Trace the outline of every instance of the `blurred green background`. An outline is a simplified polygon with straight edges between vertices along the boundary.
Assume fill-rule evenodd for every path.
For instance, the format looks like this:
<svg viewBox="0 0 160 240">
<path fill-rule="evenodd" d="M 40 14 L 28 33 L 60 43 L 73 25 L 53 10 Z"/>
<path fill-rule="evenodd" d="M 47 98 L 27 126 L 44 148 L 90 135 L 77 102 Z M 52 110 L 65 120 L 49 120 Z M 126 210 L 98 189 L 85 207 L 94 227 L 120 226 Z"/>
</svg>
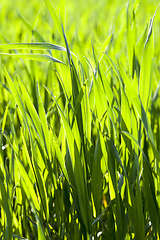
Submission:
<svg viewBox="0 0 160 240">
<path fill-rule="evenodd" d="M 92 34 L 99 43 L 103 42 L 112 31 L 120 32 L 123 27 L 124 29 L 124 34 L 126 30 L 124 19 L 124 15 L 126 15 L 127 0 L 101 0 L 97 1 L 93 0 L 81 0 L 76 1 L 72 0 L 67 0 L 66 3 L 66 31 L 68 40 L 76 41 L 80 41 L 84 48 L 84 44 L 89 44 Z M 19 21 L 18 11 L 22 13 L 27 20 L 32 24 L 35 24 L 35 28 L 43 35 L 45 35 L 46 41 L 51 42 L 56 42 L 59 38 L 57 31 L 54 27 L 54 24 L 43 0 L 1 0 L 0 5 L 0 31 L 8 40 L 12 42 L 27 41 L 31 41 L 31 34 L 29 30 L 23 31 L 25 27 L 22 21 Z M 145 27 L 146 23 L 152 17 L 159 2 L 158 0 L 143 0 L 141 1 L 137 1 L 138 6 L 137 11 L 137 24 L 140 25 L 139 32 L 139 36 Z M 159 30 L 160 13 L 156 17 L 155 26 L 156 30 Z M 60 1 L 52 0 L 53 5 L 58 8 Z M 159 37 L 156 34 L 156 40 L 158 41 Z M 117 38 L 118 36 L 117 32 L 116 34 Z M 54 34 L 54 39 L 52 38 Z"/>
</svg>

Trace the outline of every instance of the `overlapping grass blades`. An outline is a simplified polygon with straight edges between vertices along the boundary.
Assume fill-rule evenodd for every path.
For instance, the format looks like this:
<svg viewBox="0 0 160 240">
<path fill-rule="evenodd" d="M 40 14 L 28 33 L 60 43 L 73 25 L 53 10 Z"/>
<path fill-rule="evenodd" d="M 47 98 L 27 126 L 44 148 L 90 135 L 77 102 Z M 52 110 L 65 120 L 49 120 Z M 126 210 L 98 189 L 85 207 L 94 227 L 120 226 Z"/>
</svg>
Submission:
<svg viewBox="0 0 160 240">
<path fill-rule="evenodd" d="M 159 163 L 160 159 L 158 137 L 160 123 L 158 117 L 159 106 L 158 83 L 157 77 L 159 75 L 157 66 L 153 67 L 152 60 L 154 56 L 153 35 L 153 22 L 156 12 L 151 20 L 148 33 L 145 32 L 137 42 L 137 17 L 136 6 L 139 1 L 135 1 L 133 5 L 128 1 L 127 10 L 127 24 L 126 19 L 122 21 L 118 40 L 114 31 L 110 31 L 105 41 L 98 46 L 95 39 L 91 40 L 92 55 L 88 54 L 87 59 L 80 55 L 79 59 L 71 52 L 66 34 L 65 1 L 60 2 L 60 16 L 50 0 L 44 0 L 65 47 L 53 44 L 46 43 L 40 33 L 20 14 L 22 20 L 35 38 L 43 43 L 1 44 L 0 49 L 16 50 L 14 54 L 10 53 L 1 53 L 1 58 L 5 60 L 7 55 L 15 57 L 33 60 L 51 61 L 50 65 L 41 65 L 25 62 L 21 66 L 12 59 L 7 64 L 4 60 L 1 89 L 4 95 L 0 100 L 6 108 L 1 114 L 0 159 L 0 235 L 1 239 L 9 239 L 13 238 L 26 239 L 112 239 L 116 240 L 127 239 L 159 239 L 160 229 L 160 215 L 159 192 L 160 188 L 159 173 Z M 18 53 L 17 49 L 40 50 L 47 50 L 49 55 L 33 53 Z M 125 31 L 127 55 L 123 53 L 121 42 L 122 37 Z M 8 72 L 12 72 L 15 64 L 17 74 L 11 78 Z M 52 57 L 51 50 L 60 50 L 55 53 L 56 58 Z M 139 52 L 140 46 L 144 46 L 143 55 Z M 117 58 L 115 49 L 120 49 Z M 154 96 L 151 89 L 155 91 Z"/>
<path fill-rule="evenodd" d="M 153 22 L 157 11 L 159 6 L 158 6 L 155 12 L 153 17 L 150 21 L 149 29 L 147 37 L 144 48 L 142 60 L 140 76 L 139 93 L 144 108 L 146 112 L 147 111 L 151 95 L 152 87 L 152 82 L 151 84 L 152 79 L 153 67 L 154 46 L 153 37 L 152 30 L 153 32 Z"/>
<path fill-rule="evenodd" d="M 2 44 L 0 45 L 0 49 L 9 49 L 9 50 L 13 49 L 13 50 L 18 49 L 22 49 L 39 50 L 55 50 L 66 51 L 66 49 L 65 48 L 61 46 L 48 43 L 17 43 L 11 44 L 13 43 L 10 43 L 6 44 Z M 12 56 L 10 57 L 19 58 L 32 60 L 39 61 L 50 61 L 54 62 L 63 63 L 63 62 L 57 59 L 52 57 L 51 55 L 34 53 L 17 53 L 13 54 L 9 53 L 4 53 L 0 52 L 1 55 Z"/>
</svg>

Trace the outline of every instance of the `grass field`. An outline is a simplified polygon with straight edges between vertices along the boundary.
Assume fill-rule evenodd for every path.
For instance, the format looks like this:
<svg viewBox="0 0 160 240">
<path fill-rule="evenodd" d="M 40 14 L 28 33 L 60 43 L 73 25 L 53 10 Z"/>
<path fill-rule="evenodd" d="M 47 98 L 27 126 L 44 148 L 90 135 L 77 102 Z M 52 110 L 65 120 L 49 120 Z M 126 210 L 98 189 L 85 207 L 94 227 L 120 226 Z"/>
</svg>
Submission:
<svg viewBox="0 0 160 240">
<path fill-rule="evenodd" d="M 0 7 L 0 182 L 0 240 L 7 240 L 15 239 L 44 240 L 61 239 L 68 240 L 106 240 L 140 240 L 147 239 L 156 240 L 160 239 L 160 96 L 159 92 L 160 84 L 160 50 L 159 46 L 160 36 L 160 11 L 158 7 L 159 1 L 98 0 L 78 1 L 31 0 L 27 1 L 17 0 L 1 0 Z"/>
</svg>

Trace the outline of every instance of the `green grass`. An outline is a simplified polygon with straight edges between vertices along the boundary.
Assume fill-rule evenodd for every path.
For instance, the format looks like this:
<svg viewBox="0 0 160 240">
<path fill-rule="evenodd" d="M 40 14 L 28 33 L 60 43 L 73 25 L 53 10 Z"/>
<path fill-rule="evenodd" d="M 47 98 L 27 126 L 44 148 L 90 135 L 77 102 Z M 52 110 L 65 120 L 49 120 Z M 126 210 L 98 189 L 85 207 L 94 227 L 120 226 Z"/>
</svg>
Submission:
<svg viewBox="0 0 160 240">
<path fill-rule="evenodd" d="M 17 239 L 28 239 L 49 240 L 53 239 L 90 240 L 97 239 L 121 240 L 160 239 L 160 145 L 159 60 L 159 16 L 158 1 L 109 1 L 68 1 L 34 0 L 31 5 L 27 2 L 18 0 L 14 2 L 1 0 L 0 8 L 0 121 L 0 239 L 4 240 Z"/>
</svg>

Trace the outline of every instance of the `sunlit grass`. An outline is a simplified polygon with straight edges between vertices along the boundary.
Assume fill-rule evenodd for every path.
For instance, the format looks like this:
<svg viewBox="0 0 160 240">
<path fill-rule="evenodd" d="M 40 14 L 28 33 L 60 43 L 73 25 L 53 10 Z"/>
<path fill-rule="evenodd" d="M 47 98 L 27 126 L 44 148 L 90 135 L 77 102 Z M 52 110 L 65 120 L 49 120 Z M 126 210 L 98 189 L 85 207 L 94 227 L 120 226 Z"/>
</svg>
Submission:
<svg viewBox="0 0 160 240">
<path fill-rule="evenodd" d="M 12 5 L 2 1 L 0 16 L 2 20 L 0 52 L 0 147 L 0 238 L 5 240 L 16 239 L 92 239 L 129 239 L 159 239 L 160 229 L 160 182 L 159 175 L 160 149 L 159 86 L 159 70 L 158 25 L 159 19 L 158 2 L 132 1 L 105 1 L 64 1 L 56 2 L 48 0 L 39 2 L 35 0 L 30 7 L 26 6 L 26 11 L 22 10 L 22 1 L 16 1 L 17 10 L 11 11 Z"/>
</svg>

